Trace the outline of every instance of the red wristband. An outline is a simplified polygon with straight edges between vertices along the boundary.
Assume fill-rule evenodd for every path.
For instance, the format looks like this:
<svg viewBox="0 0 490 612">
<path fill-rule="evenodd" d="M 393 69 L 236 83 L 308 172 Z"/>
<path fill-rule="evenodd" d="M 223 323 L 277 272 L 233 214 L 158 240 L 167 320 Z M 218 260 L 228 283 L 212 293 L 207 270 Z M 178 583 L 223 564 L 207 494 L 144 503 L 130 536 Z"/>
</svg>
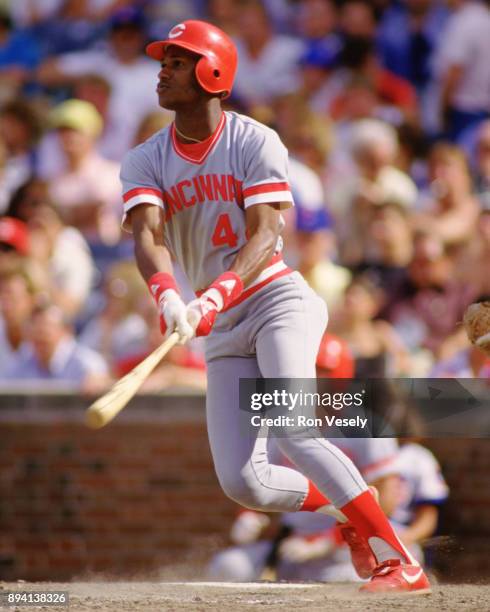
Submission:
<svg viewBox="0 0 490 612">
<path fill-rule="evenodd" d="M 168 273 L 158 272 L 151 276 L 147 283 L 148 287 L 156 302 L 158 305 L 160 297 L 162 293 L 169 289 L 172 289 L 179 293 L 179 290 L 174 277 Z"/>
<path fill-rule="evenodd" d="M 243 291 L 244 287 L 243 282 L 237 273 L 229 271 L 222 274 L 208 287 L 207 291 L 214 289 L 218 291 L 222 297 L 223 301 L 223 307 L 219 310 L 226 310 L 228 306 L 238 298 Z"/>
</svg>

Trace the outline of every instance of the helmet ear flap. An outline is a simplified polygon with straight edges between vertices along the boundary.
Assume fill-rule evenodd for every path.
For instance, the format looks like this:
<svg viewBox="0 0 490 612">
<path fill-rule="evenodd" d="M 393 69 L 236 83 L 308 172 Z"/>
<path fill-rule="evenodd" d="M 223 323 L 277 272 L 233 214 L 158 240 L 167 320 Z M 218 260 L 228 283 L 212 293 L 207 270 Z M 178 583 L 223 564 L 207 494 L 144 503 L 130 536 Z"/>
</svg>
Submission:
<svg viewBox="0 0 490 612">
<path fill-rule="evenodd" d="M 206 56 L 202 56 L 196 64 L 195 71 L 197 81 L 204 90 L 210 93 L 217 93 L 215 94 L 223 93 L 222 98 L 228 97 L 230 92 L 223 85 L 223 75 L 221 70 Z"/>
</svg>

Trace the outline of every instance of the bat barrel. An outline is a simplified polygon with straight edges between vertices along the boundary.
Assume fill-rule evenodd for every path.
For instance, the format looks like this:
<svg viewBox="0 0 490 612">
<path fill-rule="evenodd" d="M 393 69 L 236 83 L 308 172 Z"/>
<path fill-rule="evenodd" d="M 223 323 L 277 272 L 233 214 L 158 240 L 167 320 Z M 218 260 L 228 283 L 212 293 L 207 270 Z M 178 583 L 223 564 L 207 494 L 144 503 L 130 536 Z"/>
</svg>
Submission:
<svg viewBox="0 0 490 612">
<path fill-rule="evenodd" d="M 87 426 L 93 429 L 98 429 L 104 426 L 105 422 L 104 417 L 100 410 L 92 408 L 90 408 L 86 411 L 85 418 L 85 422 Z"/>
<path fill-rule="evenodd" d="M 132 398 L 145 380 L 170 349 L 177 343 L 179 336 L 175 331 L 167 340 L 137 366 L 116 383 L 107 393 L 93 403 L 86 411 L 85 420 L 87 426 L 93 429 L 98 429 L 102 427 L 112 420 L 127 404 Z"/>
</svg>

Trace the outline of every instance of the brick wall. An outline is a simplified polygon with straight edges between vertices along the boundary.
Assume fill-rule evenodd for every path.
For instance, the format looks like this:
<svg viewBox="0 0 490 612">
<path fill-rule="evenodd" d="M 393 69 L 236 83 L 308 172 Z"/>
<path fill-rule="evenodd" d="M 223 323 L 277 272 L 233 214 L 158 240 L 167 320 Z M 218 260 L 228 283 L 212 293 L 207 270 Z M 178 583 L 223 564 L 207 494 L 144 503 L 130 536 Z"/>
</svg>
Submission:
<svg viewBox="0 0 490 612">
<path fill-rule="evenodd" d="M 138 398 L 109 427 L 93 432 L 83 426 L 83 411 L 87 402 L 68 396 L 13 396 L 0 396 L 0 579 L 59 580 L 101 572 L 111 575 L 140 576 L 162 575 L 183 578 L 194 577 L 211 551 L 224 542 L 235 507 L 222 493 L 214 475 L 204 424 L 204 403 L 202 397 L 158 397 Z M 443 465 L 452 490 L 452 499 L 444 515 L 443 532 L 452 534 L 452 540 L 442 542 L 437 559 L 440 567 L 449 578 L 472 577 L 490 577 L 488 546 L 490 539 L 490 444 L 485 440 L 435 440 L 432 445 Z"/>
</svg>

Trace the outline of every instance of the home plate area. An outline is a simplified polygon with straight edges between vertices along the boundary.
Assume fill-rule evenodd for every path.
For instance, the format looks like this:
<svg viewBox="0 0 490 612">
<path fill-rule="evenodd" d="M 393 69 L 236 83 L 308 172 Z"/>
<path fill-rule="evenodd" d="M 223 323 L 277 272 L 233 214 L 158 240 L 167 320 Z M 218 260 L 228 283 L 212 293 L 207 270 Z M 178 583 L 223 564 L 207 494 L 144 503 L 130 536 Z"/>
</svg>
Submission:
<svg viewBox="0 0 490 612">
<path fill-rule="evenodd" d="M 271 612 L 299 611 L 318 612 L 339 612 L 339 608 L 354 611 L 437 611 L 490 610 L 490 588 L 486 585 L 434 585 L 432 594 L 417 596 L 361 596 L 358 592 L 358 585 L 339 583 L 320 584 L 316 583 L 270 583 L 266 582 L 248 583 L 186 582 L 151 582 L 105 581 L 77 582 L 67 583 L 28 583 L 24 582 L 0 583 L 0 594 L 4 591 L 26 592 L 35 591 L 67 591 L 69 595 L 69 606 L 19 606 L 0 608 L 7 610 L 33 610 L 66 609 L 72 612 L 82 612 L 94 610 L 98 612 L 171 612 L 175 611 L 196 612 L 207 611 L 230 612 L 250 611 L 256 609 Z"/>
</svg>

